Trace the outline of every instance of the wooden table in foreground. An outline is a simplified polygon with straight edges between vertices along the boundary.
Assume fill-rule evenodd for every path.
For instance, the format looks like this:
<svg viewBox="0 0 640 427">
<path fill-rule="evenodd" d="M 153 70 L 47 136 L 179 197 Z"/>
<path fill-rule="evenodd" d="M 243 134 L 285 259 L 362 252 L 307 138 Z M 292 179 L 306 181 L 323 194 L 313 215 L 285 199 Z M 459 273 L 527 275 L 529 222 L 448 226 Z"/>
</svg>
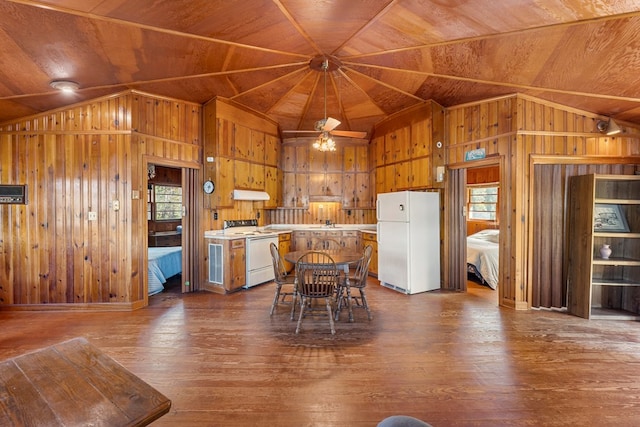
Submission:
<svg viewBox="0 0 640 427">
<path fill-rule="evenodd" d="M 85 338 L 77 338 L 10 359 L 0 363 L 0 425 L 29 426 L 145 426 L 168 412 L 171 405 L 170 400 L 92 345 Z"/>
</svg>

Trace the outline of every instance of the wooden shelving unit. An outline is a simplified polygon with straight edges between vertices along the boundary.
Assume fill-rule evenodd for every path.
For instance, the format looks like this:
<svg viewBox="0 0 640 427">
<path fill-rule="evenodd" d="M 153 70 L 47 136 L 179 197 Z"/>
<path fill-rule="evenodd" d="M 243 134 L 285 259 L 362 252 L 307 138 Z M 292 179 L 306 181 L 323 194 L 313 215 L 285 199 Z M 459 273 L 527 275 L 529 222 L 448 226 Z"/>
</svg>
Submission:
<svg viewBox="0 0 640 427">
<path fill-rule="evenodd" d="M 568 308 L 570 313 L 587 319 L 640 320 L 640 176 L 632 175 L 591 175 L 570 177 L 569 224 Z M 611 230 L 616 227 L 605 221 L 596 227 L 596 217 L 601 218 L 602 205 L 609 205 L 623 216 L 628 229 L 620 230 Z M 601 257 L 599 249 L 604 244 L 610 245 L 612 253 L 607 260 Z M 614 215 L 613 223 L 619 224 L 621 219 Z"/>
</svg>

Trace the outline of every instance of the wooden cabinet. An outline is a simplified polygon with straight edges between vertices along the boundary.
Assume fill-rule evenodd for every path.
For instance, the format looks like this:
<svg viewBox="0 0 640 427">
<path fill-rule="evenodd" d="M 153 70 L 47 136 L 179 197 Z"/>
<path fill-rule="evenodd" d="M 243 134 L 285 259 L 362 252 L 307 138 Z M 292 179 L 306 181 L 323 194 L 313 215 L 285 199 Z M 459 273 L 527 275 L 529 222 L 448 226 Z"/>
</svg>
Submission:
<svg viewBox="0 0 640 427">
<path fill-rule="evenodd" d="M 281 189 L 283 184 L 280 171 L 275 167 L 265 165 L 264 172 L 265 177 L 264 186 L 265 191 L 270 195 L 270 199 L 264 202 L 264 209 L 274 209 L 282 205 L 282 193 Z"/>
<path fill-rule="evenodd" d="M 275 135 L 278 126 L 266 119 L 244 111 L 218 99 L 206 104 L 203 115 L 204 144 L 203 149 L 204 165 L 202 178 L 211 180 L 216 184 L 214 193 L 204 196 L 204 208 L 214 210 L 231 208 L 235 206 L 232 195 L 234 188 L 269 192 L 271 200 L 258 206 L 266 208 L 276 208 L 282 199 L 282 185 L 280 174 L 271 172 L 278 169 L 281 146 L 279 138 Z"/>
<path fill-rule="evenodd" d="M 312 235 L 310 231 L 301 231 L 297 230 L 292 233 L 293 243 L 292 241 L 293 250 L 297 251 L 302 250 L 312 250 Z"/>
<path fill-rule="evenodd" d="M 363 248 L 368 245 L 372 246 L 373 251 L 372 252 L 372 256 L 370 265 L 369 270 L 369 274 L 377 277 L 378 271 L 378 258 L 377 235 L 374 233 L 362 232 L 362 240 Z"/>
<path fill-rule="evenodd" d="M 610 175 L 592 175 L 571 176 L 570 185 L 568 223 L 569 227 L 568 238 L 568 309 L 571 314 L 586 318 L 629 319 L 640 320 L 640 176 Z M 606 244 L 613 251 L 609 257 L 601 255 L 600 248 Z"/>
<path fill-rule="evenodd" d="M 297 230 L 293 232 L 292 242 L 293 250 L 314 250 L 319 242 L 329 239 L 337 241 L 343 248 L 358 251 L 362 249 L 360 241 L 361 241 L 360 232 L 356 230 L 339 230 L 326 229 L 322 230 Z"/>
<path fill-rule="evenodd" d="M 291 247 L 291 243 L 292 233 L 282 233 L 278 235 L 278 251 L 282 258 L 283 258 L 286 271 L 289 272 L 293 270 L 294 266 L 293 264 L 285 260 L 284 259 L 284 255 L 292 250 Z"/>
<path fill-rule="evenodd" d="M 234 176 L 235 188 L 253 190 L 259 190 L 261 191 L 265 189 L 265 169 L 264 165 L 240 160 L 235 160 L 234 169 Z"/>
<path fill-rule="evenodd" d="M 437 166 L 444 166 L 443 150 L 444 116 L 444 108 L 432 101 L 418 106 L 409 108 L 402 113 L 376 125 L 376 137 L 372 142 L 372 146 L 370 163 L 374 166 L 376 175 L 375 186 L 375 194 L 398 191 L 435 188 L 444 186 L 444 182 L 437 182 L 435 178 Z"/>
<path fill-rule="evenodd" d="M 216 292 L 221 288 L 226 292 L 231 292 L 241 289 L 246 283 L 246 257 L 245 238 L 229 240 L 212 238 L 214 239 L 205 239 L 205 245 L 207 252 L 207 258 L 209 274 L 204 289 Z M 214 245 L 213 249 L 210 245 Z"/>
<path fill-rule="evenodd" d="M 340 236 L 339 241 L 344 248 L 349 249 L 360 251 L 362 247 L 360 241 L 361 243 L 361 232 L 353 230 L 346 230 L 341 232 L 341 238 Z"/>
<path fill-rule="evenodd" d="M 367 144 L 340 144 L 335 152 L 322 152 L 309 148 L 308 143 L 295 143 L 282 145 L 283 207 L 308 207 L 309 202 L 338 202 L 343 203 L 342 208 L 372 208 L 372 199 L 370 187 L 369 148 Z"/>
</svg>

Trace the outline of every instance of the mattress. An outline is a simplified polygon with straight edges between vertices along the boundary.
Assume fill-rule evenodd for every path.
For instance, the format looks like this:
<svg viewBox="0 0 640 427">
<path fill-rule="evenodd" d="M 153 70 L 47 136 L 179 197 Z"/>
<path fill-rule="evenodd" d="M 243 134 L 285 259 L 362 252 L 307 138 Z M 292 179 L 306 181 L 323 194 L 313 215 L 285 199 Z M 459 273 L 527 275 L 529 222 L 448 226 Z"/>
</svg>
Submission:
<svg viewBox="0 0 640 427">
<path fill-rule="evenodd" d="M 499 230 L 487 229 L 474 234 L 467 237 L 467 258 L 468 270 L 478 276 L 483 282 L 493 289 L 497 289 L 499 273 Z"/>
<path fill-rule="evenodd" d="M 163 291 L 167 279 L 182 272 L 182 247 L 153 247 L 148 249 L 148 295 L 153 295 Z"/>
</svg>

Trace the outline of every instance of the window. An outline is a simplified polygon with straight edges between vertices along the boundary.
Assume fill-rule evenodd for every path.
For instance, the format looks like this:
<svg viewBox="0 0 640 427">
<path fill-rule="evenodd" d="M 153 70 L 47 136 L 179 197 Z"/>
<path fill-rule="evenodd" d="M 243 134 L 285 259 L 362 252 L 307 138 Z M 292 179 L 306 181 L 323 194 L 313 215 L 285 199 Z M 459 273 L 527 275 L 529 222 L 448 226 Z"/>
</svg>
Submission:
<svg viewBox="0 0 640 427">
<path fill-rule="evenodd" d="M 468 216 L 470 220 L 482 220 L 493 221 L 497 220 L 497 210 L 499 186 L 475 186 L 468 189 Z"/>
<path fill-rule="evenodd" d="M 154 195 L 153 199 L 154 209 L 154 220 L 158 221 L 179 220 L 182 218 L 182 188 L 178 186 L 158 185 L 154 185 Z"/>
</svg>

